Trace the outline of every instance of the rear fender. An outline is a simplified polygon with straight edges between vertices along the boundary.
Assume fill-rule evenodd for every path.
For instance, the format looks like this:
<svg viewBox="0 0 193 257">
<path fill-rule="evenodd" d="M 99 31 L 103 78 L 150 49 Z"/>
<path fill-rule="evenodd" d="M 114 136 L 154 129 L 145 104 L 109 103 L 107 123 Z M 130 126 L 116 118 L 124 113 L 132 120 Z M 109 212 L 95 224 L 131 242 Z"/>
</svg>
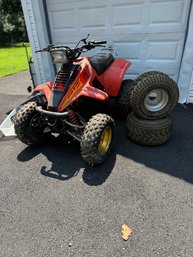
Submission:
<svg viewBox="0 0 193 257">
<path fill-rule="evenodd" d="M 99 101 L 108 101 L 109 99 L 108 94 L 106 92 L 102 91 L 99 89 L 93 87 L 89 85 L 87 85 L 80 93 L 78 97 L 84 96 L 87 97 L 92 98 Z"/>
<path fill-rule="evenodd" d="M 102 75 L 97 77 L 98 81 L 102 84 L 104 88 L 106 93 L 110 96 L 117 96 L 119 93 L 122 82 L 125 74 L 127 70 L 131 64 L 132 63 L 123 59 L 118 58 L 114 60 L 114 61 Z"/>
</svg>

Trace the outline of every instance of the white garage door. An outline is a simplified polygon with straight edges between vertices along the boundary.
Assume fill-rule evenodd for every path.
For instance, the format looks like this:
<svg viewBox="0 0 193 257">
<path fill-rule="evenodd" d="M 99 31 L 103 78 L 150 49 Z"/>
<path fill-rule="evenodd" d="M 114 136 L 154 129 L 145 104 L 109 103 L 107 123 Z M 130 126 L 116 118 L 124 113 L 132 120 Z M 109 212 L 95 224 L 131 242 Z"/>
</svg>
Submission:
<svg viewBox="0 0 193 257">
<path fill-rule="evenodd" d="M 54 44 L 67 44 L 74 46 L 79 39 L 86 36 L 89 32 L 91 39 L 104 39 L 108 41 L 108 44 L 114 47 L 119 57 L 128 59 L 132 61 L 132 66 L 129 70 L 127 76 L 134 77 L 140 73 L 150 70 L 159 70 L 167 73 L 177 80 L 180 66 L 183 49 L 190 6 L 190 0 L 112 0 L 47 0 L 48 12 L 51 33 Z"/>
</svg>

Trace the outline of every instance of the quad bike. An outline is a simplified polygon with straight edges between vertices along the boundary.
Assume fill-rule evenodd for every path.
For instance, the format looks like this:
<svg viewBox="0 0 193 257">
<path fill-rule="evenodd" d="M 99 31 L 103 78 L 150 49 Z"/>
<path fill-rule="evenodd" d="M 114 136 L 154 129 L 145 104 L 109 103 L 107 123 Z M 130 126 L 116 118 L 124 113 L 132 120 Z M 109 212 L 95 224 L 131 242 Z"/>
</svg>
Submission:
<svg viewBox="0 0 193 257">
<path fill-rule="evenodd" d="M 14 126 L 17 137 L 24 143 L 28 145 L 37 145 L 46 141 L 52 133 L 57 133 L 61 135 L 69 135 L 80 142 L 80 150 L 82 158 L 90 165 L 99 165 L 109 156 L 113 141 L 115 124 L 113 118 L 105 113 L 100 113 L 95 109 L 96 114 L 88 119 L 81 110 L 84 105 L 83 111 L 91 107 L 86 104 L 91 101 L 103 104 L 107 104 L 113 99 L 117 110 L 122 114 L 126 114 L 130 111 L 129 96 L 131 80 L 123 80 L 126 71 L 131 64 L 129 61 L 118 58 L 115 59 L 112 54 L 102 51 L 91 57 L 80 57 L 81 54 L 96 47 L 104 47 L 107 41 L 88 41 L 88 36 L 79 41 L 75 48 L 71 48 L 67 46 L 62 46 L 48 45 L 48 47 L 36 52 L 49 52 L 53 63 L 61 63 L 61 67 L 58 72 L 54 81 L 37 86 L 34 90 L 36 96 L 36 100 L 21 106 L 14 119 Z"/>
<path fill-rule="evenodd" d="M 113 102 L 114 109 L 119 116 L 127 116 L 126 125 L 126 130 L 128 138 L 133 142 L 144 145 L 159 145 L 168 141 L 172 131 L 172 120 L 169 115 L 178 102 L 179 92 L 177 85 L 174 80 L 164 73 L 157 71 L 150 71 L 142 74 L 134 80 L 124 80 L 124 75 L 131 64 L 129 61 L 118 58 L 114 58 L 112 54 L 102 51 L 91 57 L 80 57 L 81 53 L 88 51 L 97 47 L 104 47 L 107 41 L 87 41 L 88 36 L 78 42 L 75 48 L 72 49 L 67 46 L 59 46 L 51 45 L 36 52 L 49 52 L 53 63 L 60 63 L 61 67 L 58 72 L 54 81 L 37 86 L 34 90 L 33 96 L 26 103 L 16 107 L 8 116 L 0 127 L 0 131 L 6 136 L 12 136 L 16 135 L 22 142 L 28 145 L 38 145 L 48 140 L 52 133 L 56 133 L 65 136 L 67 135 L 80 142 L 81 157 L 90 165 L 98 165 L 104 162 L 109 155 L 113 142 L 115 123 L 112 117 L 104 111 L 101 111 L 101 105 L 107 109 Z M 94 105 L 95 109 L 94 115 L 90 115 L 90 111 Z"/>
</svg>

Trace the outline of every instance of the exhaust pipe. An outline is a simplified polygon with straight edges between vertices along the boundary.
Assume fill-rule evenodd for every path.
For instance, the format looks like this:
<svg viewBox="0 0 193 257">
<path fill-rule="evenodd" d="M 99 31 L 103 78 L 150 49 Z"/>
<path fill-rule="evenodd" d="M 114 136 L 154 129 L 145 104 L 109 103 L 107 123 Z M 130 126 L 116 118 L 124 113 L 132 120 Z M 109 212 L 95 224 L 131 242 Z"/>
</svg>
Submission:
<svg viewBox="0 0 193 257">
<path fill-rule="evenodd" d="M 37 112 L 38 112 L 44 115 L 55 117 L 64 117 L 68 115 L 68 112 L 63 112 L 61 113 L 55 112 L 44 110 L 41 108 L 36 106 L 36 108 L 35 108 Z"/>
</svg>

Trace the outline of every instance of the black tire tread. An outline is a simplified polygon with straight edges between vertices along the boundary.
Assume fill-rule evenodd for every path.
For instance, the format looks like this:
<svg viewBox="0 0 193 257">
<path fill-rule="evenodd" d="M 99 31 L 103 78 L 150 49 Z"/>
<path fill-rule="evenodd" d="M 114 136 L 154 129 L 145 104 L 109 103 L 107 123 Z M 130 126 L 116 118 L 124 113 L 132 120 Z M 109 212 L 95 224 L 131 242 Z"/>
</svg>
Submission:
<svg viewBox="0 0 193 257">
<path fill-rule="evenodd" d="M 122 83 L 119 94 L 116 98 L 115 103 L 114 109 L 117 116 L 126 117 L 131 110 L 132 110 L 130 104 L 130 99 L 131 93 L 133 89 L 133 80 L 129 79 L 128 80 L 124 80 Z"/>
<path fill-rule="evenodd" d="M 33 135 L 30 133 L 28 128 L 30 119 L 34 116 L 35 112 L 36 104 L 36 102 L 28 102 L 28 103 L 22 106 L 17 113 L 15 118 L 14 123 L 15 132 L 19 140 L 24 143 L 28 145 L 36 145 L 42 143 L 44 140 L 44 136 L 41 136 L 43 137 Z"/>
<path fill-rule="evenodd" d="M 127 119 L 126 126 L 127 137 L 133 142 L 141 145 L 152 146 L 162 145 L 168 141 L 171 135 L 172 131 L 172 120 L 170 116 L 168 116 L 162 119 L 156 120 L 149 120 L 139 119 L 133 112 L 128 115 Z"/>
<path fill-rule="evenodd" d="M 104 161 L 108 156 L 111 149 L 112 143 L 108 151 L 105 155 L 101 156 L 98 151 L 98 147 L 103 130 L 108 126 L 111 126 L 114 132 L 115 123 L 112 117 L 106 114 L 99 113 L 99 114 L 94 115 L 88 122 L 84 130 L 80 146 L 81 154 L 82 157 L 88 164 L 93 166 L 98 165 L 104 162 Z"/>
<path fill-rule="evenodd" d="M 168 76 L 168 75 L 161 72 L 155 71 L 151 71 L 145 73 L 141 75 L 134 81 L 133 85 L 133 89 L 131 93 L 130 100 L 130 104 L 132 109 L 138 117 L 151 120 L 158 119 L 162 118 L 166 116 L 174 109 L 177 104 L 179 96 L 179 90 L 175 81 Z M 145 107 L 143 108 L 142 109 L 144 97 L 147 94 L 148 90 L 150 91 L 156 87 L 160 85 L 163 87 L 163 83 L 164 84 L 164 88 L 168 93 L 170 98 L 167 105 L 161 110 L 154 112 L 148 111 Z"/>
</svg>

